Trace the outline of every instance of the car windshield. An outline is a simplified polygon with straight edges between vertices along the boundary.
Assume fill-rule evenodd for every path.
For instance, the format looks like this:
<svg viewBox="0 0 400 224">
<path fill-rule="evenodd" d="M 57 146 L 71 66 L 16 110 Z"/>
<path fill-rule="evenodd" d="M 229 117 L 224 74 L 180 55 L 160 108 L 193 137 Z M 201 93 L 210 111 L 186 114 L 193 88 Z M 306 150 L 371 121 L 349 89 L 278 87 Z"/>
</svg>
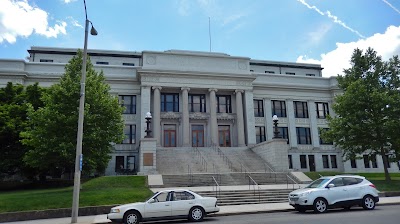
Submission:
<svg viewBox="0 0 400 224">
<path fill-rule="evenodd" d="M 317 188 L 322 187 L 325 183 L 329 181 L 330 180 L 325 178 L 322 178 L 318 179 L 309 184 L 306 188 Z"/>
</svg>

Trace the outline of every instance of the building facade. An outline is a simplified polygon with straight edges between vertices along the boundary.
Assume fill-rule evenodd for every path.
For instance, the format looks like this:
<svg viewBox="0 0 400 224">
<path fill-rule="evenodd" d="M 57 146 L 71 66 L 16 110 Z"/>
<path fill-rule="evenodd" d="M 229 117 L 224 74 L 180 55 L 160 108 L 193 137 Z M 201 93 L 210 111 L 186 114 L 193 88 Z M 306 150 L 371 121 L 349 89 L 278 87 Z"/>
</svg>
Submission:
<svg viewBox="0 0 400 224">
<path fill-rule="evenodd" d="M 114 145 L 112 157 L 105 175 L 115 175 L 121 167 L 138 170 L 140 161 L 140 140 L 145 136 L 146 122 L 145 118 L 147 111 L 152 113 L 151 129 L 157 148 L 170 148 L 211 147 L 215 145 L 226 148 L 238 147 L 249 148 L 273 139 L 273 114 L 279 117 L 278 128 L 281 137 L 288 140 L 288 170 L 308 171 L 383 172 L 382 157 L 371 158 L 365 157 L 361 160 L 343 161 L 342 152 L 331 143 L 323 141 L 320 137 L 320 131 L 328 127 L 326 119 L 327 114 L 334 115 L 332 106 L 335 94 L 340 93 L 335 77 L 326 78 L 321 76 L 323 68 L 319 65 L 257 60 L 220 53 L 199 52 L 175 50 L 160 52 L 150 51 L 136 52 L 88 50 L 91 60 L 96 70 L 103 70 L 112 93 L 118 96 L 125 109 L 123 116 L 125 120 L 125 139 L 123 143 Z M 36 82 L 45 87 L 57 82 L 64 72 L 64 66 L 76 53 L 77 49 L 36 47 L 32 47 L 29 51 L 28 61 L 0 59 L 0 86 L 5 86 L 7 82 L 29 85 Z M 390 163 L 390 172 L 399 172 L 399 164 Z"/>
</svg>

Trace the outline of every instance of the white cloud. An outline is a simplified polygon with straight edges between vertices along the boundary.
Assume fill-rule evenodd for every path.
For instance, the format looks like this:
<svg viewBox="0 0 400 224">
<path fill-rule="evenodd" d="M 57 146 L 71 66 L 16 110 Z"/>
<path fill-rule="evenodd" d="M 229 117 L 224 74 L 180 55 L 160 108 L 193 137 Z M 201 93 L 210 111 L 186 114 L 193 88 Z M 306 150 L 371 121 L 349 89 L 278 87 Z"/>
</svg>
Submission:
<svg viewBox="0 0 400 224">
<path fill-rule="evenodd" d="M 332 25 L 328 24 L 321 24 L 317 29 L 308 33 L 307 34 L 307 42 L 308 40 L 309 44 L 314 45 L 321 43 L 320 42 L 325 36 L 329 31 L 331 29 Z"/>
<path fill-rule="evenodd" d="M 370 37 L 353 42 L 347 43 L 336 43 L 336 49 L 324 54 L 321 54 L 320 59 L 315 59 L 309 58 L 305 55 L 302 55 L 297 58 L 297 62 L 302 63 L 307 63 L 320 64 L 324 67 L 323 74 L 326 77 L 335 76 L 338 74 L 343 74 L 343 69 L 350 68 L 350 60 L 354 49 L 358 48 L 364 50 L 371 46 L 384 60 L 387 60 L 394 55 L 400 55 L 400 26 L 389 26 L 384 34 L 377 33 Z"/>
<path fill-rule="evenodd" d="M 387 1 L 385 0 L 381 0 L 394 10 L 398 13 L 400 14 L 400 10 L 399 10 L 396 8 L 391 4 Z"/>
<path fill-rule="evenodd" d="M 351 28 L 342 21 L 336 16 L 334 15 L 329 11 L 323 12 L 315 6 L 311 6 L 304 0 L 296 0 L 299 2 L 304 5 L 310 9 L 312 9 L 319 13 L 320 15 L 329 17 L 333 22 L 338 24 L 348 30 L 358 35 L 359 37 L 364 38 L 366 37 L 364 36 L 357 31 L 352 28 Z"/>
<path fill-rule="evenodd" d="M 38 7 L 29 5 L 28 0 L 0 0 L 0 44 L 4 41 L 11 43 L 15 43 L 18 36 L 27 37 L 31 35 L 34 31 L 37 34 L 42 35 L 48 37 L 56 37 L 60 34 L 66 34 L 66 29 L 67 23 L 63 21 L 57 21 L 57 24 L 52 27 L 48 26 L 48 13 Z"/>
<path fill-rule="evenodd" d="M 183 16 L 188 16 L 189 14 L 190 6 L 190 2 L 187 0 L 180 0 L 178 3 L 178 13 Z"/>
<path fill-rule="evenodd" d="M 80 24 L 78 24 L 80 23 L 71 16 L 67 17 L 68 20 L 70 20 L 70 24 L 72 24 L 72 26 L 83 28 L 85 28 Z"/>
<path fill-rule="evenodd" d="M 63 0 L 65 4 L 66 3 L 67 4 L 73 2 L 78 1 L 76 0 Z"/>
</svg>

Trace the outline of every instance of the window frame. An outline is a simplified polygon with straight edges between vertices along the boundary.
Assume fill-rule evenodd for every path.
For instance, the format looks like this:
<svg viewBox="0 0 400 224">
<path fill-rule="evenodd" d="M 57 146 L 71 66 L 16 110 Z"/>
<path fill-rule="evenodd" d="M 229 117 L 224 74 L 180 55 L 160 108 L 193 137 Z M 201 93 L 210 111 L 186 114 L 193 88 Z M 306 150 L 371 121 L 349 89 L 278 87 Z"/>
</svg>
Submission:
<svg viewBox="0 0 400 224">
<path fill-rule="evenodd" d="M 311 133 L 311 129 L 308 127 L 296 127 L 297 143 L 303 145 L 311 145 L 312 143 Z M 305 140 L 305 142 L 302 141 Z"/>
<path fill-rule="evenodd" d="M 295 118 L 309 118 L 308 105 L 309 104 L 305 101 L 293 101 L 294 107 Z M 301 111 L 299 110 L 301 107 Z"/>
<path fill-rule="evenodd" d="M 189 104 L 189 112 L 198 112 L 205 113 L 206 111 L 206 98 L 205 94 L 189 94 L 189 100 L 188 98 Z M 199 97 L 199 99 L 200 103 L 195 103 L 194 100 L 195 97 Z M 195 105 L 196 105 L 199 104 L 200 111 L 195 111 Z"/>
<path fill-rule="evenodd" d="M 288 145 L 290 141 L 289 136 L 288 127 L 278 127 L 279 134 L 278 135 L 279 137 L 283 139 L 287 139 L 287 143 Z"/>
<path fill-rule="evenodd" d="M 278 100 L 271 100 L 272 110 L 272 115 L 277 115 L 279 117 L 287 117 L 286 105 L 286 101 Z M 280 108 L 276 108 L 277 106 L 278 103 Z"/>
<path fill-rule="evenodd" d="M 177 93 L 161 93 L 160 108 L 161 112 L 179 112 L 179 94 Z M 170 102 L 166 100 L 168 100 L 168 96 L 172 96 L 172 101 Z M 172 111 L 168 110 L 168 105 L 171 105 L 172 103 Z"/>
<path fill-rule="evenodd" d="M 119 95 L 120 106 L 125 107 L 125 111 L 124 109 L 123 114 L 136 114 L 136 105 L 137 100 L 136 95 Z M 125 97 L 130 98 L 130 104 L 125 104 Z"/>
<path fill-rule="evenodd" d="M 254 115 L 256 117 L 264 117 L 264 101 L 259 99 L 253 99 Z M 260 107 L 261 105 L 261 109 Z"/>
<path fill-rule="evenodd" d="M 265 126 L 257 126 L 255 127 L 256 131 L 255 129 L 256 135 L 256 144 L 258 144 L 262 142 L 265 142 L 266 140 Z"/>
<path fill-rule="evenodd" d="M 323 168 L 328 169 L 330 168 L 329 160 L 329 156 L 327 155 L 322 155 L 323 167 Z"/>
<path fill-rule="evenodd" d="M 136 144 L 136 124 L 125 124 L 125 126 L 124 131 L 124 135 L 125 137 L 122 143 L 123 144 Z M 125 131 L 126 131 L 125 127 L 129 127 L 129 133 L 126 133 Z M 128 142 L 124 142 L 127 140 L 128 138 Z"/>
<path fill-rule="evenodd" d="M 306 155 L 300 155 L 300 165 L 301 169 L 307 169 L 308 167 L 307 163 L 307 159 Z"/>
<path fill-rule="evenodd" d="M 329 115 L 329 106 L 327 102 L 315 102 L 316 106 L 316 111 L 318 120 L 319 119 L 326 119 L 327 115 Z M 321 106 L 322 108 L 319 107 Z"/>
<path fill-rule="evenodd" d="M 231 95 L 218 95 L 216 96 L 217 100 L 217 113 L 232 113 L 232 104 Z M 225 98 L 225 102 L 226 102 L 225 104 L 221 104 L 219 100 L 223 98 Z M 222 107 L 225 107 L 225 112 L 221 112 L 220 108 Z"/>
</svg>

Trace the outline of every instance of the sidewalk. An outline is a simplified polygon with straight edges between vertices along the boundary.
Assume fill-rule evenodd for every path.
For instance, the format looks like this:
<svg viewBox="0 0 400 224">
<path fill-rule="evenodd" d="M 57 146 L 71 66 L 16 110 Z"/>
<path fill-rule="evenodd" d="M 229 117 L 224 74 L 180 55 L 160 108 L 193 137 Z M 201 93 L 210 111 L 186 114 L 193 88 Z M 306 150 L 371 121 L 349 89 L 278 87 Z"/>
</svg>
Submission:
<svg viewBox="0 0 400 224">
<path fill-rule="evenodd" d="M 230 206 L 220 206 L 220 212 L 212 215 L 213 216 L 222 216 L 238 214 L 266 213 L 277 212 L 281 212 L 294 211 L 293 207 L 286 203 L 269 203 L 267 204 L 238 205 Z M 71 223 L 71 217 L 66 217 L 68 218 L 45 219 L 26 221 L 13 222 L 3 223 L 1 224 L 63 224 L 67 224 Z M 107 215 L 98 215 L 94 216 L 84 216 L 78 217 L 78 224 L 95 224 L 110 223 L 110 220 L 107 219 Z M 379 203 L 378 201 L 377 206 L 389 205 L 400 204 L 400 196 L 396 197 L 381 197 Z"/>
</svg>

